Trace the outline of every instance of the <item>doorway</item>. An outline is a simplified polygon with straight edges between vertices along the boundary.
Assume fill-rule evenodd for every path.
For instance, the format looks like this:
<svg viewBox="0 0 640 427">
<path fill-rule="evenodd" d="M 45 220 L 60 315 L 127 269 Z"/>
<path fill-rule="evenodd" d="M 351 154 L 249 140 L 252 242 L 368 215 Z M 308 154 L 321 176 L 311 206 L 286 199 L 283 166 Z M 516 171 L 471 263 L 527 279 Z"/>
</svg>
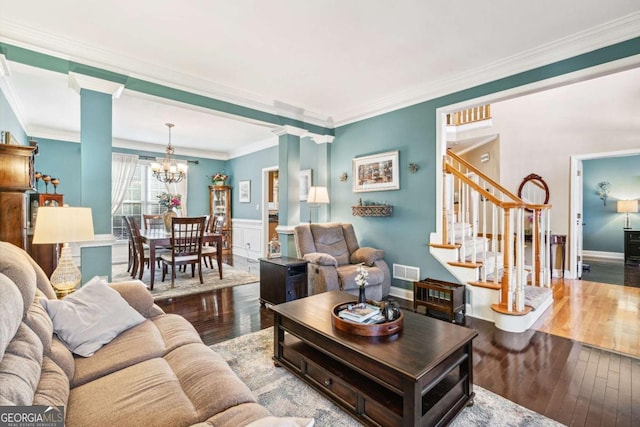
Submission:
<svg viewBox="0 0 640 427">
<path fill-rule="evenodd" d="M 278 194 L 279 190 L 278 179 L 278 166 L 272 166 L 262 169 L 262 249 L 261 247 L 262 256 L 266 256 L 268 249 L 268 243 L 276 233 L 276 229 L 279 224 L 279 217 Z"/>
</svg>

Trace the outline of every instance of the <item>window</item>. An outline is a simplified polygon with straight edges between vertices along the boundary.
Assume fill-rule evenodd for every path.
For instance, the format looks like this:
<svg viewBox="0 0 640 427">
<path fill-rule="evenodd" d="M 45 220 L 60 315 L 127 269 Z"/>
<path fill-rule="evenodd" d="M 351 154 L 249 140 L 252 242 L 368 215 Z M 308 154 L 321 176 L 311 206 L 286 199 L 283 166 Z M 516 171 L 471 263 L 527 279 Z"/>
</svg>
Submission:
<svg viewBox="0 0 640 427">
<path fill-rule="evenodd" d="M 148 162 L 139 162 L 137 166 L 121 207 L 112 217 L 112 233 L 117 240 L 127 240 L 128 236 L 123 219 L 124 216 L 134 216 L 138 225 L 142 226 L 142 214 L 156 214 L 164 212 L 164 208 L 159 205 L 157 196 L 166 191 L 166 185 L 153 177 Z"/>
</svg>

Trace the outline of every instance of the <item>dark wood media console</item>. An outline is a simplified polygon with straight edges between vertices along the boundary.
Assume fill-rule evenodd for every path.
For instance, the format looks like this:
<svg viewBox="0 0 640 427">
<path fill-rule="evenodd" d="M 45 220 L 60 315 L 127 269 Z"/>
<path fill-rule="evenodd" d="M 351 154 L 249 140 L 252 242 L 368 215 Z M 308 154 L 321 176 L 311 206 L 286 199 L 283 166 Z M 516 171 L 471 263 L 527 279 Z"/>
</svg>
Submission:
<svg viewBox="0 0 640 427">
<path fill-rule="evenodd" d="M 432 426 L 447 425 L 467 405 L 473 403 L 472 340 L 478 334 L 474 330 L 444 322 L 411 312 L 404 311 L 404 327 L 398 334 L 381 337 L 366 337 L 354 335 L 335 329 L 331 322 L 331 309 L 337 304 L 353 300 L 351 294 L 335 291 L 320 294 L 274 306 L 274 362 L 284 367 L 334 401 L 359 421 L 368 425 L 397 426 Z"/>
</svg>

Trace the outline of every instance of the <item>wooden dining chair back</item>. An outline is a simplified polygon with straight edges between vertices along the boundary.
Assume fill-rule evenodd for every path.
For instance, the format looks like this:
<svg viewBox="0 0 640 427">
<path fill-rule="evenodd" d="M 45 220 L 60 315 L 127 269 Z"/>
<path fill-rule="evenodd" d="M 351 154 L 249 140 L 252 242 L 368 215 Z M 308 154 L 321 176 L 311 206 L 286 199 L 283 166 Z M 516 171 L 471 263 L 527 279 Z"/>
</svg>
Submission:
<svg viewBox="0 0 640 427">
<path fill-rule="evenodd" d="M 140 234 L 140 228 L 134 216 L 129 216 L 124 218 L 126 218 L 126 222 L 129 228 L 131 239 L 131 243 L 134 253 L 133 267 L 131 273 L 132 277 L 138 276 L 138 279 L 142 279 L 145 263 L 149 263 L 148 253 L 145 249 Z"/>
<path fill-rule="evenodd" d="M 176 217 L 172 218 L 171 236 L 171 250 L 161 256 L 163 266 L 162 277 L 163 282 L 169 266 L 171 266 L 171 287 L 174 287 L 174 282 L 176 271 L 176 266 L 187 265 L 191 265 L 192 269 L 192 277 L 195 277 L 195 267 L 198 267 L 200 284 L 204 283 L 203 282 L 201 263 L 202 244 L 205 225 L 205 216 L 200 217 Z"/>
<path fill-rule="evenodd" d="M 130 273 L 133 278 L 135 274 L 133 269 L 136 261 L 136 251 L 129 218 L 127 216 L 123 216 L 123 222 L 125 226 L 125 229 L 128 240 L 128 263 L 127 272 L 131 272 Z"/>
<path fill-rule="evenodd" d="M 165 230 L 164 215 L 160 214 L 143 214 L 143 230 Z"/>
<path fill-rule="evenodd" d="M 220 250 L 214 242 L 209 244 L 203 244 L 202 255 L 203 260 L 206 266 L 212 268 L 214 265 L 213 260 L 213 256 L 217 256 L 217 251 Z M 224 221 L 225 219 L 224 215 L 218 215 L 210 217 L 208 232 L 216 234 L 221 234 L 223 230 Z"/>
</svg>

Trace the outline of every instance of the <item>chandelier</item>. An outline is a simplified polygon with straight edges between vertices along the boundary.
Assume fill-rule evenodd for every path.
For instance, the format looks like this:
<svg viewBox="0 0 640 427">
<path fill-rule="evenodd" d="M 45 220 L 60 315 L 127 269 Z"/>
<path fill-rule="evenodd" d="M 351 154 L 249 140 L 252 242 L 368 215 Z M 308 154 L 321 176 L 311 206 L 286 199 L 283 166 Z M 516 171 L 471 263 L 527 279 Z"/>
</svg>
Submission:
<svg viewBox="0 0 640 427">
<path fill-rule="evenodd" d="M 172 159 L 174 152 L 174 148 L 171 143 L 171 130 L 175 125 L 171 123 L 164 124 L 169 128 L 169 141 L 166 150 L 166 155 L 162 162 L 163 163 L 151 162 L 151 169 L 155 178 L 164 183 L 177 183 L 181 181 L 186 177 L 187 167 L 187 163 L 178 163 Z"/>
</svg>

